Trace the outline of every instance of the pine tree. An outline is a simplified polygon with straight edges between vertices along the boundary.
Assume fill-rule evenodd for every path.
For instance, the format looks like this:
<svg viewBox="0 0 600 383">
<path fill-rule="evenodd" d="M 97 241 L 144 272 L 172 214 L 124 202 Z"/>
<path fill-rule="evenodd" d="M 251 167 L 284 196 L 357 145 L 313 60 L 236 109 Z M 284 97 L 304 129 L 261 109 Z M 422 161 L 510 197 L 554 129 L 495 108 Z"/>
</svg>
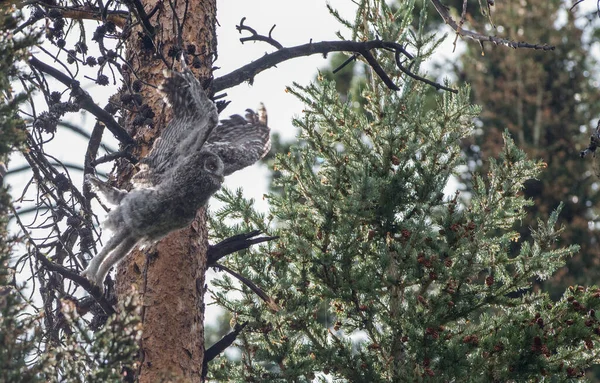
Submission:
<svg viewBox="0 0 600 383">
<path fill-rule="evenodd" d="M 237 325 L 245 323 L 250 330 L 240 333 L 241 362 L 221 358 L 221 369 L 213 372 L 214 379 L 239 381 L 310 381 L 316 377 L 351 382 L 416 381 L 528 381 L 551 376 L 558 381 L 577 379 L 597 360 L 598 323 L 595 313 L 600 302 L 600 289 L 573 286 L 555 303 L 542 291 L 531 291 L 532 281 L 550 277 L 578 249 L 575 245 L 564 248 L 555 246 L 562 230 L 557 224 L 562 206 L 532 228 L 530 240 L 522 241 L 518 229 L 532 202 L 521 194 L 526 182 L 539 176 L 545 164 L 528 160 L 505 131 L 498 159 L 489 158 L 487 177 L 474 176 L 471 200 L 464 206 L 457 196 L 447 199 L 442 192 L 449 177 L 462 162 L 460 142 L 473 133 L 480 109 L 471 104 L 468 87 L 456 94 L 437 95 L 434 109 L 426 108 L 426 85 L 401 76 L 402 90 L 395 93 L 375 82 L 366 82 L 364 112 L 342 99 L 337 85 L 321 76 L 315 84 L 288 88 L 307 105 L 294 124 L 300 129 L 299 142 L 277 157 L 274 169 L 282 175 L 276 181 L 281 192 L 269 195 L 271 210 L 266 214 L 256 212 L 240 192 L 225 191 L 217 197 L 227 204 L 211 221 L 211 229 L 221 238 L 243 230 L 259 229 L 280 237 L 276 243 L 229 258 L 223 263 L 254 281 L 279 305 L 279 311 L 260 303 L 253 291 L 223 277 L 214 293 L 216 300 L 233 313 Z M 393 36 L 406 38 L 427 57 L 428 47 L 435 46 L 436 39 L 420 30 L 411 40 L 408 28 L 411 5 L 403 2 L 395 14 L 384 6 L 362 9 L 353 30 L 358 39 L 369 40 L 376 31 L 383 40 Z M 232 299 L 226 292 L 239 289 L 241 297 Z M 378 56 L 389 70 L 395 63 Z"/>
<path fill-rule="evenodd" d="M 534 201 L 518 230 L 524 241 L 529 239 L 528 227 L 533 226 L 538 218 L 546 219 L 560 203 L 565 203 L 561 216 L 566 224 L 559 244 L 579 244 L 582 248 L 547 285 L 556 300 L 569 285 L 597 283 L 600 276 L 598 266 L 600 233 L 595 227 L 595 209 L 600 199 L 591 162 L 581 160 L 578 154 L 587 144 L 589 137 L 588 127 L 593 126 L 600 113 L 598 90 L 594 83 L 596 63 L 589 54 L 590 43 L 588 37 L 596 28 L 595 23 L 584 23 L 585 29 L 578 22 L 577 11 L 566 11 L 563 1 L 530 1 L 526 3 L 498 3 L 493 18 L 497 30 L 506 36 L 517 35 L 522 26 L 527 25 L 532 38 L 555 45 L 556 49 L 551 52 L 530 52 L 529 56 L 518 50 L 485 49 L 484 57 L 479 47 L 469 46 L 458 67 L 458 77 L 473 85 L 473 100 L 484 109 L 479 118 L 481 126 L 477 134 L 464 142 L 470 171 L 485 172 L 487 159 L 496 156 L 502 147 L 502 132 L 508 128 L 519 147 L 532 158 L 542 159 L 548 166 L 537 179 L 526 181 L 524 195 Z M 557 20 L 563 16 L 565 20 L 548 27 L 548 20 Z M 467 174 L 462 178 L 468 185 L 471 177 Z"/>
<path fill-rule="evenodd" d="M 245 381 L 308 381 L 322 374 L 348 381 L 497 381 L 534 379 L 549 375 L 565 380 L 580 377 L 597 358 L 595 347 L 600 327 L 594 313 L 600 301 L 600 289 L 574 286 L 556 303 L 541 291 L 512 295 L 530 289 L 532 279 L 550 277 L 578 247 L 557 247 L 559 208 L 532 231 L 532 240 L 521 242 L 518 255 L 511 252 L 519 235 L 514 226 L 531 203 L 520 193 L 526 181 L 538 175 L 543 164 L 527 159 L 506 132 L 499 160 L 490 160 L 488 177 L 476 177 L 470 205 L 444 196 L 443 187 L 462 160 L 459 142 L 472 133 L 479 108 L 471 104 L 467 85 L 454 92 L 449 84 L 436 84 L 419 75 L 422 61 L 434 53 L 438 43 L 435 33 L 425 31 L 426 11 L 422 7 L 414 21 L 415 1 L 409 1 L 392 10 L 383 2 L 361 1 L 355 21 L 338 20 L 352 28 L 352 39 L 287 48 L 240 22 L 238 29 L 251 34 L 244 41 L 267 41 L 276 51 L 224 77 L 210 78 L 215 52 L 215 1 L 159 2 L 133 0 L 126 3 L 49 4 L 34 3 L 30 19 L 10 28 L 15 35 L 43 23 L 46 40 L 53 45 L 52 65 L 33 56 L 28 61 L 31 70 L 17 74 L 22 86 L 40 93 L 46 104 L 23 112 L 26 130 L 23 154 L 33 171 L 32 182 L 37 189 L 34 221 L 23 222 L 21 212 L 9 207 L 21 230 L 24 254 L 13 254 L 11 267 L 18 271 L 28 264 L 41 305 L 25 302 L 13 292 L 1 297 L 3 327 L 0 331 L 7 352 L 0 360 L 12 376 L 24 367 L 25 355 L 33 354 L 24 377 L 42 381 L 178 381 L 224 380 Z M 64 114 L 86 110 L 95 117 L 85 158 L 77 168 L 90 175 L 98 164 L 116 159 L 116 184 L 123 186 L 135 171 L 134 163 L 146 154 L 170 117 L 153 88 L 161 83 L 163 68 L 176 68 L 183 56 L 209 89 L 216 93 L 253 78 L 257 73 L 295 56 L 348 51 L 374 71 L 364 87 L 360 108 L 340 98 L 335 82 L 321 75 L 316 83 L 288 88 L 307 105 L 295 122 L 301 132 L 298 142 L 275 160 L 277 192 L 268 197 L 272 209 L 260 215 L 240 192 L 224 191 L 218 196 L 227 206 L 208 218 L 214 241 L 224 238 L 225 242 L 208 246 L 204 210 L 198 212 L 196 221 L 146 252 L 134 251 L 102 292 L 79 274 L 90 252 L 100 247 L 89 187 L 77 187 L 66 168 L 44 149 L 63 125 Z M 241 283 L 226 276 L 214 286 L 215 299 L 230 311 L 232 331 L 204 353 L 203 299 L 206 264 L 235 276 Z M 102 87 L 110 84 L 109 73 L 123 81 L 122 87 L 104 108 L 99 107 L 83 85 L 89 79 Z M 122 143 L 118 152 L 99 157 L 101 138 L 106 128 Z M 211 359 L 235 340 L 242 353 L 241 360 Z M 25 303 L 35 310 L 30 321 L 19 320 Z M 55 77 L 65 88 L 51 88 L 46 76 Z M 96 68 L 95 77 L 68 68 Z M 92 34 L 86 29 L 89 19 L 99 22 Z M 431 104 L 430 86 L 442 89 Z M 88 42 L 97 44 L 99 55 L 90 54 Z M 271 236 L 251 240 L 257 229 Z M 2 273 L 0 283 L 9 283 L 10 273 Z M 236 251 L 260 242 L 265 244 L 240 252 Z M 50 228 L 44 238 L 36 235 Z"/>
</svg>

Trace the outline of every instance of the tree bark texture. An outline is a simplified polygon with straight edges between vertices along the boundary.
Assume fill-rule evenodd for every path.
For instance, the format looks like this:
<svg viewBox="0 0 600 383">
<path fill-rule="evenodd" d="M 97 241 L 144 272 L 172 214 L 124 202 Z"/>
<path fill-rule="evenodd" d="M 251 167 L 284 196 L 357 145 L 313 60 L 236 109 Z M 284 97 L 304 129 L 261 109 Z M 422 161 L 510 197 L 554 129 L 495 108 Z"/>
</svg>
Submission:
<svg viewBox="0 0 600 383">
<path fill-rule="evenodd" d="M 201 208 L 190 227 L 172 233 L 157 244 L 142 251 L 136 249 L 118 266 L 116 278 L 116 292 L 119 299 L 132 293 L 132 285 L 141 294 L 144 307 L 142 313 L 143 329 L 138 376 L 140 383 L 152 383 L 168 381 L 187 382 L 200 382 L 204 351 L 204 292 L 207 244 L 206 212 Z M 155 113 L 154 126 L 134 126 L 135 111 L 125 116 L 127 129 L 137 143 L 134 153 L 141 158 L 147 155 L 154 141 L 164 129 L 172 114 L 155 87 L 159 86 L 164 78 L 163 70 L 168 69 L 165 63 L 155 51 L 159 51 L 169 64 L 175 60 L 167 54 L 174 47 L 179 47 L 178 32 L 181 23 L 183 50 L 192 44 L 201 64 L 200 68 L 192 69 L 201 81 L 210 78 L 212 65 L 216 49 L 216 0 L 141 0 L 145 10 L 149 14 L 156 6 L 157 11 L 150 20 L 155 29 L 154 48 L 148 49 L 147 38 L 145 47 L 141 23 L 133 30 L 127 42 L 127 59 L 131 66 L 124 81 L 125 85 L 121 92 L 128 92 L 134 80 L 140 80 L 145 84 L 140 92 L 143 99 L 142 104 L 148 104 Z M 118 183 L 125 188 L 135 169 L 123 160 L 118 167 Z M 177 60 L 172 68 L 179 70 L 181 65 Z"/>
</svg>

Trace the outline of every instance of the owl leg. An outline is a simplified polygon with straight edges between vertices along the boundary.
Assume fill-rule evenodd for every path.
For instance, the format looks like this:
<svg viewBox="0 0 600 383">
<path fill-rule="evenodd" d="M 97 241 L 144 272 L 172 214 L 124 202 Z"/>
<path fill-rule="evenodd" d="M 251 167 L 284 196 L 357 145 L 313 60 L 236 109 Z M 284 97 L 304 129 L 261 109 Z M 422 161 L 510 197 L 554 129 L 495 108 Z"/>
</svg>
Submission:
<svg viewBox="0 0 600 383">
<path fill-rule="evenodd" d="M 96 274 L 96 283 L 101 287 L 107 275 L 112 267 L 128 254 L 138 241 L 138 239 L 132 236 L 127 236 L 122 242 L 101 264 L 99 269 Z"/>
<path fill-rule="evenodd" d="M 100 191 L 108 203 L 115 205 L 118 205 L 121 201 L 129 192 L 112 187 L 101 181 L 95 177 L 89 175 L 85 178 L 89 182 L 99 191 Z"/>
<path fill-rule="evenodd" d="M 126 232 L 118 232 L 111 238 L 97 255 L 92 258 L 88 265 L 86 269 L 82 271 L 81 275 L 93 282 L 97 279 L 98 270 L 100 266 L 109 253 L 119 246 L 119 244 L 125 240 L 128 235 Z M 102 286 L 103 279 L 98 285 Z"/>
</svg>

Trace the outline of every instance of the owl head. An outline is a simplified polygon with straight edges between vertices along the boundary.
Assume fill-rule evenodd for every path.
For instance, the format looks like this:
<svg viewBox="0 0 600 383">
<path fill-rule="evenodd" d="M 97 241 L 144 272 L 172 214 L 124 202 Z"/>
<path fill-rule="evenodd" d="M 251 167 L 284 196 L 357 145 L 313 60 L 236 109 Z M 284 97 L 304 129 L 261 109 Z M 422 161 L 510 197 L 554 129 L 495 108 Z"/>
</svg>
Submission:
<svg viewBox="0 0 600 383">
<path fill-rule="evenodd" d="M 198 154 L 199 158 L 199 162 L 203 170 L 207 173 L 213 176 L 223 182 L 224 176 L 224 166 L 223 162 L 219 156 L 211 152 L 207 151 L 202 151 Z"/>
</svg>

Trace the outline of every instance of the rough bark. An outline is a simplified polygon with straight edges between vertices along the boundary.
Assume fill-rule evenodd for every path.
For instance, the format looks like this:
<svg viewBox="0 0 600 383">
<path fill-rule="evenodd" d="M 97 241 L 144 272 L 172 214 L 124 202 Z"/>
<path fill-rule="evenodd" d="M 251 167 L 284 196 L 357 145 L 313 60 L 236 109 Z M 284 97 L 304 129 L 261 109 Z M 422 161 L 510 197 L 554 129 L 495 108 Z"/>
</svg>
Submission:
<svg viewBox="0 0 600 383">
<path fill-rule="evenodd" d="M 143 336 L 140 356 L 139 383 L 168 381 L 189 382 L 200 382 L 204 350 L 204 305 L 203 301 L 206 265 L 207 235 L 205 210 L 201 209 L 190 227 L 174 232 L 156 245 L 142 251 L 134 250 L 118 267 L 116 278 L 116 291 L 119 298 L 130 294 L 134 285 L 143 299 Z M 187 13 L 185 0 L 166 2 L 154 0 L 141 0 L 146 12 L 150 12 L 158 3 L 159 9 L 150 21 L 156 29 L 155 42 L 168 62 L 174 60 L 168 56 L 169 49 L 179 45 L 177 24 L 173 17 L 173 7 L 181 22 L 185 20 L 182 30 L 183 50 L 191 43 L 195 46 L 201 67 L 194 70 L 201 80 L 209 78 L 216 46 L 215 41 L 216 7 L 215 0 L 187 0 Z M 158 86 L 164 77 L 163 70 L 168 67 L 152 50 L 144 49 L 140 35 L 141 26 L 132 32 L 127 44 L 127 59 L 131 65 L 130 76 L 125 83 L 139 79 L 145 83 Z M 132 123 L 135 113 L 126 116 L 128 130 L 137 143 L 136 154 L 141 157 L 147 155 L 152 143 L 164 128 L 171 114 L 170 109 L 165 107 L 161 96 L 153 86 L 145 85 L 141 91 L 143 102 L 148 104 L 156 114 L 153 127 L 134 127 Z M 118 181 L 124 188 L 135 171 L 132 166 L 123 162 L 118 168 Z M 179 63 L 175 63 L 174 68 L 179 69 Z"/>
</svg>

